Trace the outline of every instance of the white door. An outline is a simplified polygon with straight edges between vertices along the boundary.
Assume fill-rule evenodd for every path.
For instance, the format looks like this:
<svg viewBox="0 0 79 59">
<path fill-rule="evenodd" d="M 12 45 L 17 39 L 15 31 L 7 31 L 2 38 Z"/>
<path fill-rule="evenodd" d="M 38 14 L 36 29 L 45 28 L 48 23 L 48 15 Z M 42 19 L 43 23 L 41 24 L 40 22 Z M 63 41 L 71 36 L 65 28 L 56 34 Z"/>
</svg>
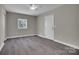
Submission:
<svg viewBox="0 0 79 59">
<path fill-rule="evenodd" d="M 54 16 L 52 15 L 47 15 L 49 16 L 45 16 L 45 37 L 50 39 L 54 39 Z"/>
</svg>

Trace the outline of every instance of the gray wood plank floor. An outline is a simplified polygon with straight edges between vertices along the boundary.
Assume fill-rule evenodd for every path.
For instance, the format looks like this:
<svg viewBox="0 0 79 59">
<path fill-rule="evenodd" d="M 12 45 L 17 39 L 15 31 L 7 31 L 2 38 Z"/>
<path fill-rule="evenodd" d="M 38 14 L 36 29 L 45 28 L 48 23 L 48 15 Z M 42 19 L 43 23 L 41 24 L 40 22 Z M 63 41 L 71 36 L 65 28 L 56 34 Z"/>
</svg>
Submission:
<svg viewBox="0 0 79 59">
<path fill-rule="evenodd" d="M 5 41 L 5 44 L 0 53 L 0 55 L 78 55 L 79 53 L 79 51 L 78 50 L 64 45 L 53 41 L 48 39 L 42 38 L 38 36 L 30 36 L 26 37 L 16 38 L 9 39 Z"/>
</svg>

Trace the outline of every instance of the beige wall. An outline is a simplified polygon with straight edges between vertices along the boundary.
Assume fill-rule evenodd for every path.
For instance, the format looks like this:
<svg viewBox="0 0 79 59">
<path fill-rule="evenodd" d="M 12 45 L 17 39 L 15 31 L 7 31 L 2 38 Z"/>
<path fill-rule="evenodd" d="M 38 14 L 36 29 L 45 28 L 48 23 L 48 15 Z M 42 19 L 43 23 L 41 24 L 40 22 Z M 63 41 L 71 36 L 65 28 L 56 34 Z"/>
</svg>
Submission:
<svg viewBox="0 0 79 59">
<path fill-rule="evenodd" d="M 40 25 L 44 23 L 44 16 L 51 14 L 53 14 L 55 18 L 55 26 L 56 24 L 55 33 L 55 39 L 53 40 L 59 40 L 57 41 L 63 42 L 68 44 L 79 48 L 79 5 L 62 5 L 62 6 L 56 9 L 40 15 L 38 17 L 38 34 L 42 33 L 42 36 L 44 36 L 43 31 L 44 33 L 43 27 L 44 29 L 43 25 Z M 43 21 L 43 22 L 42 23 L 42 21 Z"/>
<path fill-rule="evenodd" d="M 5 17 L 6 13 L 5 10 L 1 4 L 0 7 L 0 51 L 4 43 L 5 37 Z"/>
<path fill-rule="evenodd" d="M 7 30 L 6 28 L 7 32 L 7 37 L 14 37 L 19 36 L 28 35 L 37 34 L 36 25 L 36 17 L 32 16 L 24 15 L 15 13 L 7 12 L 7 18 L 6 16 L 7 19 L 6 24 Z M 17 24 L 17 19 L 20 19 L 18 18 L 27 19 L 27 29 L 19 30 Z"/>
<path fill-rule="evenodd" d="M 43 16 L 39 16 L 37 19 L 37 31 L 38 35 L 42 35 L 45 36 L 44 31 L 44 27 L 45 29 L 44 24 L 45 20 Z"/>
</svg>

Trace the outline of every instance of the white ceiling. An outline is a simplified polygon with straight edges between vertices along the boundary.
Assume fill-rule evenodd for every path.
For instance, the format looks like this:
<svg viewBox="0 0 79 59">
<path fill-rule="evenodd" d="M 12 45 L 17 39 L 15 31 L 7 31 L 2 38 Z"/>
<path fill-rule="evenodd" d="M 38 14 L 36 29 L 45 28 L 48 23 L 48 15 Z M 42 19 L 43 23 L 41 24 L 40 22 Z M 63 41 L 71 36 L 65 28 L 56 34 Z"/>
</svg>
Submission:
<svg viewBox="0 0 79 59">
<path fill-rule="evenodd" d="M 39 5 L 38 9 L 34 10 L 30 10 L 28 7 L 28 4 L 5 4 L 4 7 L 5 7 L 7 11 L 12 12 L 14 12 L 24 14 L 30 15 L 37 16 L 41 14 L 54 9 L 61 6 L 60 4 L 39 4 Z"/>
</svg>

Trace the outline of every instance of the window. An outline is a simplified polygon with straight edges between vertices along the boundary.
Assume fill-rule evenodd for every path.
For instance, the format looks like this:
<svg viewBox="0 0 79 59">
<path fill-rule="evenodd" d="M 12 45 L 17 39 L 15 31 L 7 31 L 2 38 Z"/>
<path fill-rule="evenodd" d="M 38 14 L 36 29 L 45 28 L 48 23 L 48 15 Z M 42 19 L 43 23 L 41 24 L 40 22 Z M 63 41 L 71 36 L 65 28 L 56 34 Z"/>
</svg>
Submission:
<svg viewBox="0 0 79 59">
<path fill-rule="evenodd" d="M 27 19 L 18 19 L 18 29 L 27 29 Z"/>
</svg>

